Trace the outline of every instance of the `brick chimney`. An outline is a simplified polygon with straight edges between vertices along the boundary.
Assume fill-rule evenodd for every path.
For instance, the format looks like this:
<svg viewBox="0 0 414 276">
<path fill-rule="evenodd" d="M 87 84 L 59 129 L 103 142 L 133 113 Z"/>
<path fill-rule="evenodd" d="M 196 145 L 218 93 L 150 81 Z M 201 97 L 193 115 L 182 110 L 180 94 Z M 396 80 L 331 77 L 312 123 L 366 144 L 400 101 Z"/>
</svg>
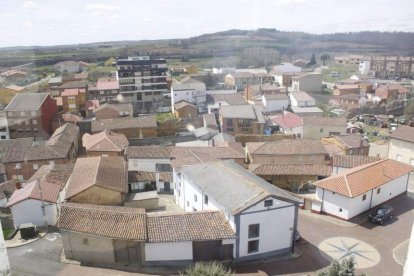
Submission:
<svg viewBox="0 0 414 276">
<path fill-rule="evenodd" d="M 17 190 L 22 188 L 22 186 L 20 182 L 18 181 L 16 181 L 15 186 Z"/>
</svg>

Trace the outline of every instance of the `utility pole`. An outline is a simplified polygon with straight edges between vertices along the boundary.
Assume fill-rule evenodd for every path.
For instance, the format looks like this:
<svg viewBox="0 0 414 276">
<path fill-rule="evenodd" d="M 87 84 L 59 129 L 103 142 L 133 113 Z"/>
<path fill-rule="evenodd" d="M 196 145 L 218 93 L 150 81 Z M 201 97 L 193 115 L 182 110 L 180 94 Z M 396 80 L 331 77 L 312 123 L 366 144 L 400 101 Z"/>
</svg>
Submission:
<svg viewBox="0 0 414 276">
<path fill-rule="evenodd" d="M 47 220 L 45 207 L 46 207 L 44 202 L 42 192 L 40 183 L 40 179 L 38 178 L 36 179 L 40 194 L 41 202 L 42 206 L 41 207 L 44 220 L 45 224 L 46 230 L 48 229 L 48 224 Z"/>
</svg>

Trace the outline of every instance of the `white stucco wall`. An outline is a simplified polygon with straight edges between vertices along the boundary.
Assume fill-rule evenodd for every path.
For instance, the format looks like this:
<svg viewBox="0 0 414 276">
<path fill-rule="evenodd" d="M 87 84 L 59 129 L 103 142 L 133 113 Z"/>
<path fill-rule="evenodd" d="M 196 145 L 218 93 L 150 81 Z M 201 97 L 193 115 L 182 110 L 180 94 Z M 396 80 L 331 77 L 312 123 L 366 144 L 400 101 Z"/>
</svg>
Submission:
<svg viewBox="0 0 414 276">
<path fill-rule="evenodd" d="M 171 164 L 171 161 L 168 159 L 136 159 L 132 158 L 128 160 L 128 171 L 138 171 L 155 172 L 156 170 L 156 164 Z"/>
<path fill-rule="evenodd" d="M 263 104 L 265 107 L 265 111 L 270 112 L 276 111 L 280 111 L 287 108 L 289 103 L 289 101 L 288 99 L 284 100 L 266 100 L 264 96 L 262 96 L 262 100 Z"/>
<path fill-rule="evenodd" d="M 163 261 L 186 260 L 192 260 L 193 258 L 192 244 L 191 240 L 186 242 L 175 242 L 153 243 L 145 243 L 145 253 L 146 261 Z"/>
<path fill-rule="evenodd" d="M 362 213 L 396 196 L 405 192 L 407 187 L 408 173 L 381 186 L 379 193 L 377 193 L 378 187 L 354 198 L 350 198 L 327 190 L 323 191 L 321 188 L 317 187 L 315 196 L 317 200 L 322 200 L 322 211 L 335 216 L 345 219 L 349 219 Z M 314 204 L 312 208 L 313 210 L 318 211 L 318 204 Z M 366 195 L 366 199 L 362 200 L 364 195 Z"/>
<path fill-rule="evenodd" d="M 240 231 L 239 235 L 240 239 L 239 248 L 239 257 L 252 256 L 258 254 L 289 248 L 291 246 L 293 226 L 294 228 L 295 207 L 293 204 L 274 199 L 273 200 L 273 205 L 268 211 L 268 207 L 264 207 L 264 201 L 259 202 L 258 204 L 244 211 L 240 215 Z M 256 240 L 257 238 L 248 239 L 248 229 L 250 224 L 260 224 L 259 235 L 259 250 L 254 253 L 248 253 L 248 240 Z"/>
<path fill-rule="evenodd" d="M 10 265 L 8 256 L 3 235 L 3 229 L 2 231 L 1 220 L 0 223 L 0 275 L 10 275 Z"/>
<path fill-rule="evenodd" d="M 293 135 L 293 134 L 297 136 L 300 135 L 300 138 L 303 138 L 303 126 L 298 126 L 300 127 L 289 128 L 287 129 L 281 128 L 281 132 L 282 132 L 287 135 Z"/>
<path fill-rule="evenodd" d="M 404 163 L 409 164 L 414 166 L 414 143 L 412 143 L 391 138 L 389 143 L 388 158 L 396 160 Z"/>
<path fill-rule="evenodd" d="M 43 216 L 42 207 L 41 209 L 42 204 L 40 200 L 27 199 L 12 206 L 11 209 L 13 219 L 15 227 L 17 227 L 24 223 L 32 223 L 39 227 L 44 226 L 45 222 Z M 57 208 L 55 204 L 51 205 L 47 202 L 45 202 L 46 207 L 45 208 L 47 221 L 49 225 L 55 225 L 57 220 Z"/>
</svg>

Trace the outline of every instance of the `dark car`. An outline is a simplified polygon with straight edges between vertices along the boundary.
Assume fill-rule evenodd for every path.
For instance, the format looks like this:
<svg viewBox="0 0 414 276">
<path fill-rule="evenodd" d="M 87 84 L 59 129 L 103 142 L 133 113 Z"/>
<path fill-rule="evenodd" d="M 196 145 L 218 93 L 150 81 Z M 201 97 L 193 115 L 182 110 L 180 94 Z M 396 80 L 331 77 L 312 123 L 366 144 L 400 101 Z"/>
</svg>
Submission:
<svg viewBox="0 0 414 276">
<path fill-rule="evenodd" d="M 383 206 L 378 208 L 372 212 L 369 216 L 371 222 L 381 224 L 381 226 L 384 222 L 393 218 L 393 209 L 391 206 L 385 205 Z"/>
</svg>

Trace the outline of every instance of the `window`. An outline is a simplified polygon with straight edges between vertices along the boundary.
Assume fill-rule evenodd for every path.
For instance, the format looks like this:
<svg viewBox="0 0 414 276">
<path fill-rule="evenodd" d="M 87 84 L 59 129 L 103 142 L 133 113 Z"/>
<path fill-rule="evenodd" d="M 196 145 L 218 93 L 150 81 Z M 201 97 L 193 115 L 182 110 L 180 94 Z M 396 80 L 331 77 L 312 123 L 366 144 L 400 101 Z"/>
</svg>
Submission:
<svg viewBox="0 0 414 276">
<path fill-rule="evenodd" d="M 179 189 L 178 190 L 178 197 L 181 197 L 181 193 Z"/>
<path fill-rule="evenodd" d="M 253 253 L 258 252 L 259 246 L 259 240 L 253 240 L 248 242 L 248 253 Z"/>
<path fill-rule="evenodd" d="M 204 204 L 207 205 L 208 205 L 208 196 L 206 195 L 204 195 Z"/>
<path fill-rule="evenodd" d="M 15 168 L 16 169 L 21 169 L 21 163 L 16 163 Z"/>
<path fill-rule="evenodd" d="M 260 224 L 251 224 L 250 226 L 249 224 L 248 232 L 248 236 L 249 240 L 251 238 L 255 238 L 259 237 L 260 228 Z"/>
<path fill-rule="evenodd" d="M 366 199 L 366 194 L 364 194 L 362 198 L 362 201 L 365 201 Z"/>
<path fill-rule="evenodd" d="M 377 194 L 380 194 L 381 190 L 381 188 L 377 188 Z"/>
<path fill-rule="evenodd" d="M 22 181 L 24 180 L 23 175 L 17 175 L 17 180 Z"/>
<path fill-rule="evenodd" d="M 37 111 L 31 111 L 31 116 L 37 116 Z"/>
<path fill-rule="evenodd" d="M 187 206 L 189 206 L 189 201 L 187 201 Z"/>
<path fill-rule="evenodd" d="M 32 122 L 33 125 L 37 125 L 37 120 L 33 119 Z"/>
<path fill-rule="evenodd" d="M 193 207 L 193 212 L 196 212 L 197 210 L 197 209 Z"/>
<path fill-rule="evenodd" d="M 88 245 L 89 243 L 87 238 L 83 238 L 83 243 L 84 245 Z"/>
<path fill-rule="evenodd" d="M 401 155 L 399 154 L 396 155 L 396 160 L 399 161 L 401 161 Z"/>
<path fill-rule="evenodd" d="M 50 162 L 49 160 L 49 165 L 54 165 L 55 163 L 52 159 Z"/>
<path fill-rule="evenodd" d="M 194 202 L 197 202 L 197 196 L 198 195 L 194 194 Z"/>
<path fill-rule="evenodd" d="M 156 164 L 156 171 L 167 172 L 173 171 L 172 170 L 170 164 Z"/>
<path fill-rule="evenodd" d="M 339 212 L 342 212 L 342 208 L 339 208 Z"/>
<path fill-rule="evenodd" d="M 320 131 L 320 133 L 323 133 L 323 128 L 321 128 Z"/>
<path fill-rule="evenodd" d="M 33 164 L 33 168 L 34 170 L 38 170 L 38 164 Z"/>
<path fill-rule="evenodd" d="M 269 200 L 265 200 L 264 203 L 264 207 L 269 207 L 273 206 L 273 200 L 271 199 L 267 199 Z"/>
</svg>

